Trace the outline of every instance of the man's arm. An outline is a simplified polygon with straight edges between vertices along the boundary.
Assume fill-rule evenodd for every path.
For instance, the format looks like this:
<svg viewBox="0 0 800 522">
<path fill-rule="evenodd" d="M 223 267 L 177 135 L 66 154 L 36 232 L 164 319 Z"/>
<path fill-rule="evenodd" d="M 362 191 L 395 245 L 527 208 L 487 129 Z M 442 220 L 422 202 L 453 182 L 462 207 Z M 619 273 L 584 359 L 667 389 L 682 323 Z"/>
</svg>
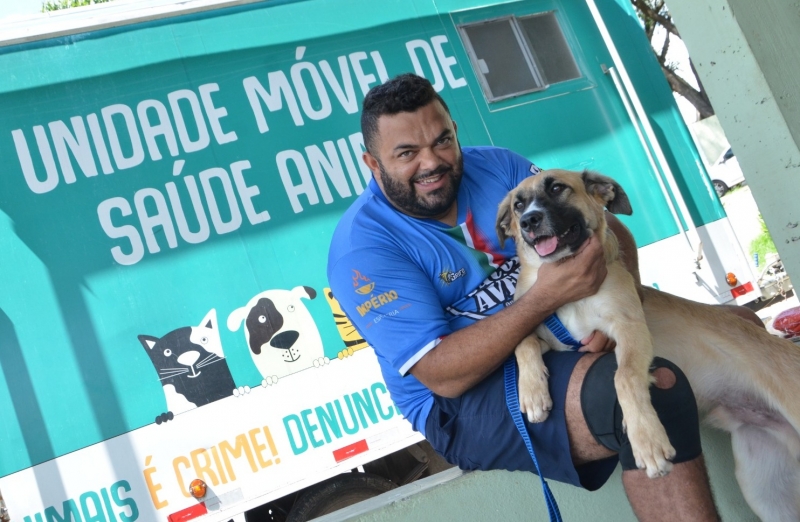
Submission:
<svg viewBox="0 0 800 522">
<path fill-rule="evenodd" d="M 602 246 L 596 238 L 592 236 L 576 255 L 557 263 L 547 263 L 540 268 L 536 283 L 509 307 L 487 318 L 455 332 L 444 338 L 439 345 L 420 359 L 410 370 L 417 379 L 439 396 L 457 397 L 481 381 L 499 366 L 513 352 L 517 345 L 545 319 L 561 306 L 596 293 L 605 277 L 606 269 Z"/>
</svg>

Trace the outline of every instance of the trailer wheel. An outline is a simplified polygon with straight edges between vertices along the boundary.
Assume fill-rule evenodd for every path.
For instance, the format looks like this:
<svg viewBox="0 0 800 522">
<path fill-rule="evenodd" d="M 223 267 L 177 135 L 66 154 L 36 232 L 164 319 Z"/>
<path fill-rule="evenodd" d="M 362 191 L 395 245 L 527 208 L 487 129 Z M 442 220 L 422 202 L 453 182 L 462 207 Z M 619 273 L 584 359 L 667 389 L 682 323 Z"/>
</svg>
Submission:
<svg viewBox="0 0 800 522">
<path fill-rule="evenodd" d="M 380 476 L 362 473 L 349 473 L 340 475 L 310 488 L 301 495 L 292 508 L 285 522 L 304 522 L 379 495 L 397 487 L 394 483 Z"/>
<path fill-rule="evenodd" d="M 713 180 L 712 183 L 714 187 L 715 191 L 720 198 L 728 192 L 729 188 L 723 181 L 717 180 Z"/>
</svg>

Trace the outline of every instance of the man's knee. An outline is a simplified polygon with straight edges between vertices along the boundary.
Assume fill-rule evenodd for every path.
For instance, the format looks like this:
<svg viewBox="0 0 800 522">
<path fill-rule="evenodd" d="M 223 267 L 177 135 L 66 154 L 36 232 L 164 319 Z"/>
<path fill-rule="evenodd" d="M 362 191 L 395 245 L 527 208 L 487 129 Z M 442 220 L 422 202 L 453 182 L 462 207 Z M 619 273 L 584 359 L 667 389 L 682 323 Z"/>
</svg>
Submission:
<svg viewBox="0 0 800 522">
<path fill-rule="evenodd" d="M 687 378 L 679 368 L 669 361 L 658 357 L 654 359 L 652 372 L 656 382 L 650 387 L 651 401 L 668 436 L 677 453 L 672 462 L 677 463 L 692 460 L 701 454 L 701 448 L 699 430 L 699 418 L 695 399 Z M 588 428 L 597 442 L 614 451 L 618 452 L 623 469 L 636 469 L 635 460 L 627 437 L 622 428 L 622 412 L 618 402 L 614 382 L 614 375 L 617 365 L 614 354 L 607 354 L 597 360 L 587 372 L 581 391 L 581 405 Z"/>
</svg>

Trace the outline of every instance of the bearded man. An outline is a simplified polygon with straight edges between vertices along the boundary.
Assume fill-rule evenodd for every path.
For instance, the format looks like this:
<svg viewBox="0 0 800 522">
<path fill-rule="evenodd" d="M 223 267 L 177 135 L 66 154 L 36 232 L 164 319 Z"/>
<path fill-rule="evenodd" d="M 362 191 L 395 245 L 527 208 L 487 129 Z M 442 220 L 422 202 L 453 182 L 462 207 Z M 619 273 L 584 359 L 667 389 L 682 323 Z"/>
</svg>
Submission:
<svg viewBox="0 0 800 522">
<path fill-rule="evenodd" d="M 536 470 L 505 405 L 502 367 L 520 341 L 562 305 L 596 293 L 606 274 L 605 258 L 599 241 L 591 236 L 576 254 L 562 262 L 544 264 L 533 287 L 514 303 L 513 296 L 519 265 L 511 241 L 502 248 L 494 231 L 498 204 L 522 179 L 540 172 L 529 160 L 507 150 L 493 147 L 459 147 L 456 124 L 446 104 L 426 79 L 407 73 L 374 88 L 365 96 L 361 122 L 366 149 L 363 158 L 375 178 L 342 218 L 334 234 L 329 254 L 328 278 L 335 297 L 360 333 L 374 349 L 395 406 L 442 456 L 463 469 Z M 701 455 L 697 409 L 686 378 L 671 362 L 655 371 L 651 394 L 661 393 L 659 414 L 677 452 L 671 474 L 654 480 L 636 467 L 623 429 L 614 430 L 615 406 L 613 343 L 597 332 L 579 352 L 546 352 L 552 408 L 545 422 L 525 423 L 545 477 L 594 490 L 609 478 L 619 459 L 623 464 L 623 481 L 634 511 L 641 520 L 718 520 Z M 620 241 L 624 258 L 638 282 L 635 242 L 627 229 L 610 215 L 607 222 Z M 608 411 L 583 411 L 581 394 L 611 393 Z M 598 419 L 610 427 L 610 433 L 598 433 Z"/>
</svg>

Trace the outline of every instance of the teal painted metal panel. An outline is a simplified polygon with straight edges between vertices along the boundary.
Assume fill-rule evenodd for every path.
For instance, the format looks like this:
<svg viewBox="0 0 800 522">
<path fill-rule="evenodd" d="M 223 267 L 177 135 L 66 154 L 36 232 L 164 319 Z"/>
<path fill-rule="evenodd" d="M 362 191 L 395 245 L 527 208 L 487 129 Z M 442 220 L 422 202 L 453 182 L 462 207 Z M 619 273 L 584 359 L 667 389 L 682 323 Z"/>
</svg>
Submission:
<svg viewBox="0 0 800 522">
<path fill-rule="evenodd" d="M 697 227 L 725 217 L 725 213 L 718 198 L 714 197 L 714 192 L 701 158 L 676 105 L 671 89 L 662 73 L 631 4 L 625 0 L 598 0 L 597 4 L 612 36 L 625 63 L 629 74 L 653 127 L 693 219 Z"/>
<path fill-rule="evenodd" d="M 164 395 L 137 335 L 162 335 L 180 326 L 196 325 L 212 307 L 217 310 L 219 323 L 261 290 L 309 285 L 323 296 L 328 241 L 339 216 L 365 184 L 356 163 L 362 151 L 356 139 L 363 89 L 414 67 L 405 42 L 429 39 L 443 33 L 438 16 L 420 18 L 402 2 L 389 3 L 367 21 L 361 14 L 369 3 L 320 1 L 227 10 L 6 48 L 0 58 L 4 73 L 0 93 L 0 156 L 8 160 L 0 178 L 1 236 L 6 244 L 0 287 L 20 289 L 0 296 L 0 310 L 9 317 L 3 333 L 19 347 L 16 359 L 4 361 L 0 403 L 10 404 L 24 427 L 31 410 L 40 409 L 33 424 L 50 437 L 50 447 L 37 450 L 32 430 L 11 431 L 0 455 L 0 476 L 153 422 L 154 415 L 164 410 Z M 228 360 L 236 385 L 258 386 L 261 379 L 242 344 L 242 333 L 220 329 Z M 307 304 L 322 334 L 327 356 L 334 358 L 343 345 L 327 303 L 321 297 Z M 252 106 L 243 82 L 247 79 L 272 92 L 283 84 L 281 108 L 270 112 L 260 100 Z M 196 232 L 207 222 L 208 239 L 193 243 L 180 234 L 175 216 L 180 213 L 169 191 L 176 191 L 189 230 Z M 65 155 L 75 177 L 64 173 L 54 142 L 53 131 L 71 134 L 77 145 Z M 147 99 L 146 126 L 155 127 L 168 120 L 171 130 L 147 141 L 138 110 Z M 26 145 L 35 177 L 26 182 L 16 147 Z M 139 219 L 168 213 L 171 217 L 145 231 Z M 196 217 L 188 182 L 197 188 L 200 218 Z M 294 198 L 287 193 L 305 180 L 309 191 Z M 181 142 L 175 110 L 184 115 L 186 135 Z M 220 207 L 216 217 L 224 233 L 215 232 L 212 205 Z M 16 390 L 31 389 L 34 408 Z M 39 150 L 35 127 L 48 136 Z M 115 159 L 109 128 L 120 142 Z M 56 169 L 49 175 L 45 164 L 49 153 Z M 209 101 L 203 102 L 200 90 L 209 85 Z M 337 163 L 339 170 L 330 175 L 328 162 Z M 233 172 L 245 167 L 238 185 Z M 453 55 L 451 45 L 443 44 L 444 53 Z M 212 129 L 212 112 L 220 128 Z M 203 115 L 198 126 L 193 110 Z M 99 212 L 109 224 L 104 231 Z M 20 288 L 19 281 L 37 282 Z"/>
<path fill-rule="evenodd" d="M 323 292 L 328 241 L 337 219 L 364 184 L 358 161 L 359 106 L 365 90 L 387 76 L 413 70 L 416 59 L 432 80 L 437 70 L 464 144 L 495 144 L 517 150 L 543 167 L 593 168 L 618 178 L 629 193 L 638 214 L 627 221 L 642 246 L 677 233 L 615 90 L 599 66 L 611 62 L 584 4 L 554 0 L 511 1 L 484 8 L 479 2 L 387 1 L 378 9 L 367 0 L 263 3 L 76 35 L 0 49 L 0 154 L 0 244 L 4 253 L 0 267 L 0 337 L 5 341 L 0 359 L 0 407 L 15 414 L 19 423 L 3 423 L 0 476 L 146 425 L 164 408 L 164 395 L 137 335 L 160 336 L 180 326 L 195 325 L 213 308 L 219 322 L 261 290 L 306 285 Z M 577 56 L 584 78 L 495 104 L 486 104 L 457 32 L 456 24 L 508 14 L 524 14 L 555 9 Z M 647 98 L 671 146 L 673 162 L 683 170 L 697 152 L 685 152 L 686 135 L 664 93 L 655 90 Z M 220 329 L 235 384 L 257 386 L 261 378 L 242 346 L 241 333 Z M 331 358 L 343 345 L 326 302 L 320 298 L 307 303 Z M 718 218 L 721 210 L 713 201 L 695 204 L 700 219 Z M 259 86 L 273 94 L 285 86 L 269 111 L 258 93 Z M 189 232 L 208 228 L 206 239 L 180 231 L 176 215 L 184 215 Z M 649 66 L 634 76 L 657 85 L 656 70 Z M 32 157 L 27 182 L 24 173 L 23 143 Z M 704 193 L 691 184 L 697 202 Z M 628 30 L 625 19 L 614 30 Z"/>
<path fill-rule="evenodd" d="M 495 145 L 504 146 L 524 154 L 543 168 L 593 169 L 603 172 L 616 178 L 622 184 L 632 201 L 636 217 L 623 220 L 632 229 L 639 245 L 643 246 L 676 234 L 677 230 L 619 96 L 610 78 L 603 74 L 601 64 L 612 65 L 611 59 L 584 2 L 561 2 L 557 0 L 540 0 L 505 4 L 455 12 L 451 18 L 456 25 L 511 15 L 520 16 L 554 10 L 584 77 L 552 86 L 545 90 L 494 103 L 487 103 L 482 95 L 475 75 L 469 66 L 465 70 L 481 121 L 487 128 Z M 460 48 L 459 63 L 468 64 L 468 57 Z M 454 30 L 450 39 L 455 39 L 457 34 Z"/>
</svg>

